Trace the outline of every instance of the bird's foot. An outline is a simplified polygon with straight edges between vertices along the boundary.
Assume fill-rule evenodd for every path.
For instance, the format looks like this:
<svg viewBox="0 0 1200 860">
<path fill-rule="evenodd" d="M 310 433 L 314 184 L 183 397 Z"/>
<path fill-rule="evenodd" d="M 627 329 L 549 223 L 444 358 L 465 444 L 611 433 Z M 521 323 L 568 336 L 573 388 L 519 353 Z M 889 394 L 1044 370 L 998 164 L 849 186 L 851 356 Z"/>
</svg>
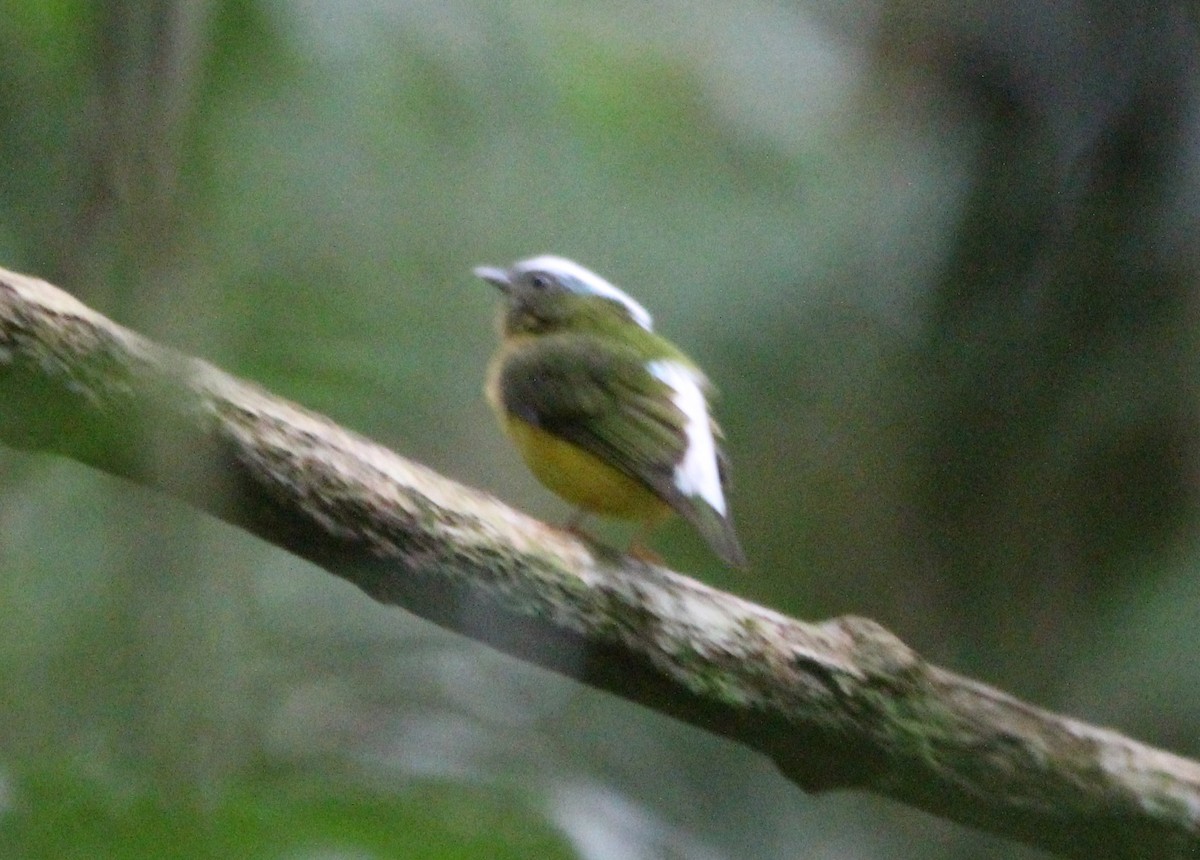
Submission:
<svg viewBox="0 0 1200 860">
<path fill-rule="evenodd" d="M 627 550 L 627 555 L 633 558 L 648 564 L 656 566 L 664 566 L 665 563 L 662 557 L 639 540 L 635 539 L 630 545 Z"/>
</svg>

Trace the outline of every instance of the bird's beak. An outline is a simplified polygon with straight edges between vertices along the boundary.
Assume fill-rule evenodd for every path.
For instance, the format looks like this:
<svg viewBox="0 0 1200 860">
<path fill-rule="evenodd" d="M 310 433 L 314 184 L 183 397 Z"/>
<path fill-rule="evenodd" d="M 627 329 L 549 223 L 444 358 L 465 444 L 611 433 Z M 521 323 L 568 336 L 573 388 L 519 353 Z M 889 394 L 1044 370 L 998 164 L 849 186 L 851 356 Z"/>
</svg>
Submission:
<svg viewBox="0 0 1200 860">
<path fill-rule="evenodd" d="M 476 276 L 495 286 L 503 292 L 508 293 L 511 287 L 511 280 L 507 272 L 501 269 L 484 266 L 474 268 L 473 272 Z"/>
</svg>

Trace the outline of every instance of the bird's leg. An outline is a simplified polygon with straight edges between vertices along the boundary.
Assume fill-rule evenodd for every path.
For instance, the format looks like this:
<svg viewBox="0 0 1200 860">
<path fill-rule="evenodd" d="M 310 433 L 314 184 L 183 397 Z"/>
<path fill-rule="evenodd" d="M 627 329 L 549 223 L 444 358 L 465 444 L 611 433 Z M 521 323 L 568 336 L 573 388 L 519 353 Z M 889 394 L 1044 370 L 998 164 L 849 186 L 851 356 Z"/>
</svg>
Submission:
<svg viewBox="0 0 1200 860">
<path fill-rule="evenodd" d="M 589 542 L 595 539 L 584 529 L 583 525 L 588 513 L 582 508 L 575 508 L 562 527 L 563 530 L 579 538 Z"/>
<path fill-rule="evenodd" d="M 644 562 L 658 566 L 664 565 L 663 558 L 647 546 L 645 542 L 653 528 L 658 523 L 652 520 L 644 523 L 639 527 L 633 536 L 627 550 L 627 555 Z"/>
</svg>

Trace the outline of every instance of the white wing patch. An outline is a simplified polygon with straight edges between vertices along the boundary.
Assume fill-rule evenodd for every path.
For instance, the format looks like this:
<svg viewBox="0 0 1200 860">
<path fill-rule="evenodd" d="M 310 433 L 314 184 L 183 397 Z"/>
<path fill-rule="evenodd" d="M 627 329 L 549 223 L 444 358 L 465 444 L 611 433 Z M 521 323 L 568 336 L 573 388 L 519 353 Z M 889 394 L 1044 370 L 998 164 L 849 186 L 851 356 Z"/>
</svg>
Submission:
<svg viewBox="0 0 1200 860">
<path fill-rule="evenodd" d="M 675 485 L 685 496 L 700 496 L 722 516 L 726 515 L 727 509 L 719 474 L 715 442 L 703 386 L 703 379 L 698 372 L 684 364 L 673 360 L 658 360 L 647 363 L 647 371 L 673 390 L 672 402 L 685 414 L 687 421 L 685 431 L 688 442 L 686 454 L 675 468 L 674 479 Z"/>
<path fill-rule="evenodd" d="M 634 321 L 647 330 L 652 330 L 652 317 L 642 305 L 620 289 L 595 273 L 569 259 L 554 255 L 544 255 L 521 261 L 514 266 L 514 271 L 543 271 L 554 274 L 569 288 L 574 292 L 601 296 L 617 302 L 626 307 Z"/>
</svg>

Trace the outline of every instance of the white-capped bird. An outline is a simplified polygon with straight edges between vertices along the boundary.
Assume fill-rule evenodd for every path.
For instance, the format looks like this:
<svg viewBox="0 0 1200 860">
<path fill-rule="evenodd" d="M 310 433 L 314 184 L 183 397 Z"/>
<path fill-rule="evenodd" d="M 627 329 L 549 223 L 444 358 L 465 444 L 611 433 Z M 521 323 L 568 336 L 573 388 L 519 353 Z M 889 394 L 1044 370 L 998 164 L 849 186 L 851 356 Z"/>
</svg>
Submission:
<svg viewBox="0 0 1200 860">
<path fill-rule="evenodd" d="M 710 384 L 702 372 L 676 346 L 653 331 L 652 318 L 645 308 L 617 287 L 571 260 L 547 254 L 518 262 L 507 269 L 478 267 L 474 274 L 500 289 L 505 299 L 500 318 L 501 345 L 490 366 L 486 390 L 489 401 L 535 476 L 547 487 L 583 511 L 641 522 L 635 541 L 674 511 L 692 524 L 725 562 L 736 568 L 746 568 L 746 559 L 734 530 L 727 500 L 726 460 L 720 445 L 722 436 L 709 411 Z"/>
</svg>

